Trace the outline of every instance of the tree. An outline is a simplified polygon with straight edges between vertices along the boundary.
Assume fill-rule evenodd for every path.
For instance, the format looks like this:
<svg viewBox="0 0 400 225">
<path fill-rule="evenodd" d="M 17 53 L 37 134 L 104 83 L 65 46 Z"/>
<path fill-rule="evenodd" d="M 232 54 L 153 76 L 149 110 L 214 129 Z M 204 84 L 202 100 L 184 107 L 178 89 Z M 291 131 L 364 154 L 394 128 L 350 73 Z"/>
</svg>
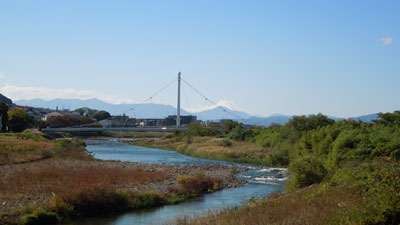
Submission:
<svg viewBox="0 0 400 225">
<path fill-rule="evenodd" d="M 111 117 L 110 113 L 103 110 L 102 111 L 98 111 L 91 116 L 98 121 L 110 118 Z"/>
<path fill-rule="evenodd" d="M 9 109 L 7 105 L 8 104 L 6 104 L 2 102 L 0 102 L 0 114 L 1 120 L 0 122 L 2 126 L 1 127 L 1 131 L 6 131 L 8 119 L 8 109 Z"/>
<path fill-rule="evenodd" d="M 20 132 L 24 130 L 29 127 L 29 118 L 25 112 L 21 109 L 16 109 L 8 111 L 8 118 L 9 130 L 15 132 Z"/>
<path fill-rule="evenodd" d="M 400 125 L 400 111 L 395 111 L 392 113 L 378 113 L 378 116 L 379 118 L 380 119 L 372 121 L 378 124 L 391 125 Z"/>
<path fill-rule="evenodd" d="M 223 122 L 222 129 L 225 135 L 231 132 L 235 127 L 240 126 L 240 124 L 238 122 L 230 120 L 228 120 Z"/>
<path fill-rule="evenodd" d="M 56 128 L 65 127 L 82 125 L 87 124 L 91 124 L 95 122 L 93 119 L 85 117 L 79 116 L 73 116 L 68 115 L 64 116 L 55 116 L 50 118 L 43 123 L 42 124 L 41 126 L 44 127 L 49 127 Z"/>
</svg>

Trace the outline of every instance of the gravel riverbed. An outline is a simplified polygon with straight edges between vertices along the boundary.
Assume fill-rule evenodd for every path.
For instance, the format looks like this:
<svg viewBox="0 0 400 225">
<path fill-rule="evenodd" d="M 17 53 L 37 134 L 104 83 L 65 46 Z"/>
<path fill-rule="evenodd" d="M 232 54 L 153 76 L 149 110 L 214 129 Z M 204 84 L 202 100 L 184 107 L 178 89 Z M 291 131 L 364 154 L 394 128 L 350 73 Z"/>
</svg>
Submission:
<svg viewBox="0 0 400 225">
<path fill-rule="evenodd" d="M 124 186 L 119 189 L 133 191 L 137 192 L 150 191 L 167 194 L 170 186 L 177 185 L 177 178 L 181 176 L 195 176 L 200 174 L 209 177 L 213 177 L 223 179 L 223 188 L 233 188 L 244 184 L 236 178 L 235 174 L 244 170 L 244 168 L 221 166 L 197 165 L 188 166 L 184 165 L 153 164 L 129 162 L 96 160 L 92 161 L 77 161 L 55 160 L 50 159 L 40 161 L 18 164 L 0 165 L 0 185 L 6 185 L 7 180 L 17 172 L 26 171 L 41 165 L 52 166 L 55 168 L 88 167 L 95 167 L 128 169 L 142 169 L 146 172 L 160 172 L 165 174 L 164 178 L 149 182 L 133 186 Z M 15 194 L 11 195 L 0 192 L 0 221 L 18 211 L 28 207 L 33 208 L 50 205 L 56 193 L 42 191 L 46 189 L 41 188 L 40 191 L 20 192 L 16 190 Z"/>
</svg>

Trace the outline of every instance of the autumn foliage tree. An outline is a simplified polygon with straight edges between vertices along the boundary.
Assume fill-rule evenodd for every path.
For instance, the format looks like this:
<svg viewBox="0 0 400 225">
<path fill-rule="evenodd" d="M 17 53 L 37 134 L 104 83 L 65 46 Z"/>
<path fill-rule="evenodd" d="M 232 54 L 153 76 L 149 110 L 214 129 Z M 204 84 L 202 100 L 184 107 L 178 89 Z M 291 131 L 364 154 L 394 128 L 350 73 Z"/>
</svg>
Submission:
<svg viewBox="0 0 400 225">
<path fill-rule="evenodd" d="M 8 111 L 8 126 L 10 131 L 16 132 L 20 132 L 24 130 L 29 127 L 29 118 L 26 113 L 26 112 L 21 109 L 16 109 Z"/>
</svg>

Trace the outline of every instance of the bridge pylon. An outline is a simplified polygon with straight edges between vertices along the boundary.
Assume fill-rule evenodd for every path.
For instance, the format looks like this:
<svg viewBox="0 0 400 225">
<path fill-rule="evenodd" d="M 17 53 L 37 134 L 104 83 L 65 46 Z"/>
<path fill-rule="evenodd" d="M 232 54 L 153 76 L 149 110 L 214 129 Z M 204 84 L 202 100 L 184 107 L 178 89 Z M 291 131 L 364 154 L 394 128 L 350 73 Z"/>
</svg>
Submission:
<svg viewBox="0 0 400 225">
<path fill-rule="evenodd" d="M 178 84 L 177 101 L 177 113 L 176 124 L 177 128 L 179 128 L 181 124 L 180 119 L 180 91 L 181 77 L 181 73 L 179 70 L 178 75 Z"/>
</svg>

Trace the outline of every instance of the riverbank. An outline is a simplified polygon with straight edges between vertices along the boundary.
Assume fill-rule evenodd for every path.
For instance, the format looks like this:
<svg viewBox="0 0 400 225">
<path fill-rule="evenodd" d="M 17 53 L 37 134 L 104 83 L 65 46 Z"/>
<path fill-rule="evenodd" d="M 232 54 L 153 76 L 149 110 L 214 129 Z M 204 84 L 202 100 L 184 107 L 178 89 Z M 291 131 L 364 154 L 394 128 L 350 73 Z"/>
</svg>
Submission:
<svg viewBox="0 0 400 225">
<path fill-rule="evenodd" d="M 45 142 L 50 146 L 45 150 L 51 153 L 49 158 L 40 157 L 41 149 L 30 146 L 26 151 L 21 151 L 18 156 L 31 152 L 40 152 L 34 155 L 35 160 L 30 156 L 21 161 L 12 159 L 13 154 L 1 154 L 8 157 L 8 161 L 0 166 L 0 187 L 1 191 L 0 198 L 0 224 L 31 224 L 48 221 L 55 223 L 70 218 L 107 212 L 144 208 L 166 204 L 174 204 L 196 196 L 222 189 L 242 185 L 234 176 L 238 169 L 218 166 L 186 166 L 150 164 L 114 161 L 103 161 L 93 159 L 91 155 L 86 152 L 86 158 L 79 157 L 63 159 L 63 155 L 71 156 L 76 149 L 71 147 L 74 141 L 68 140 L 58 152 L 70 153 L 66 154 L 57 153 L 56 148 L 58 141 L 27 139 L 15 136 L 0 136 L 1 140 L 16 139 L 14 148 L 23 146 L 27 141 L 40 143 Z M 2 153 L 13 152 L 9 149 Z"/>
<path fill-rule="evenodd" d="M 235 141 L 214 137 L 200 137 L 198 136 L 182 137 L 171 135 L 166 135 L 157 140 L 149 138 L 139 139 L 141 140 L 128 141 L 128 143 L 145 147 L 157 148 L 175 151 L 185 155 L 200 158 L 222 160 L 242 163 L 246 163 L 269 166 L 268 160 L 269 154 L 275 151 L 271 148 L 257 146 L 255 143 L 242 141 Z"/>
<path fill-rule="evenodd" d="M 312 185 L 286 193 L 276 193 L 271 195 L 267 198 L 256 201 L 249 201 L 247 205 L 240 207 L 236 207 L 225 209 L 194 218 L 180 218 L 176 224 L 179 225 L 218 225 L 241 224 L 332 224 L 340 225 L 345 224 L 400 224 L 399 212 L 400 208 L 399 203 L 400 195 L 398 191 L 400 188 L 400 169 L 398 163 L 384 160 L 375 160 L 361 163 L 357 162 L 350 163 L 339 169 L 327 179 L 320 183 Z"/>
</svg>

